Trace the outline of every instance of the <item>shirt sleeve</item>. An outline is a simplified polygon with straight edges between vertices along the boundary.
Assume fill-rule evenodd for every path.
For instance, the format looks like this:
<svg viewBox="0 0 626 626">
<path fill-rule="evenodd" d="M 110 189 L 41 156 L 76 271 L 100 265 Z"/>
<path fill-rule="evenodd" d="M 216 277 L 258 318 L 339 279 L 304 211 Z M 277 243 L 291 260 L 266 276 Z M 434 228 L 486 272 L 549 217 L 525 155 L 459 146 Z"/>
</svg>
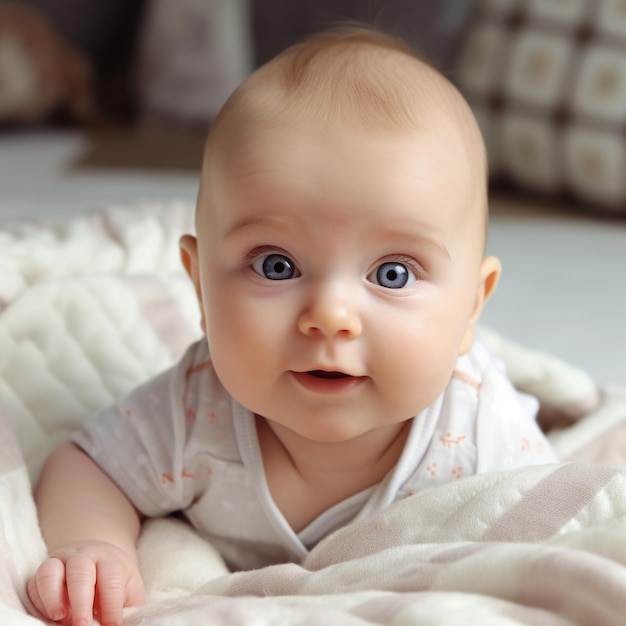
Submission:
<svg viewBox="0 0 626 626">
<path fill-rule="evenodd" d="M 498 471 L 533 465 L 558 462 L 558 457 L 536 421 L 536 416 L 539 404 L 535 397 L 517 391 L 513 386 L 499 365 L 494 360 L 485 371 L 479 394 L 477 422 L 477 473 Z"/>
<path fill-rule="evenodd" d="M 137 388 L 127 396 L 88 419 L 82 429 L 73 435 L 72 441 L 85 451 L 120 488 L 139 511 L 151 518 L 187 508 L 204 486 L 200 480 L 185 480 L 193 474 L 193 468 L 187 465 L 185 450 L 193 428 L 193 420 L 188 419 L 185 394 L 186 372 L 193 366 L 195 351 L 192 346 L 177 365 Z"/>
</svg>

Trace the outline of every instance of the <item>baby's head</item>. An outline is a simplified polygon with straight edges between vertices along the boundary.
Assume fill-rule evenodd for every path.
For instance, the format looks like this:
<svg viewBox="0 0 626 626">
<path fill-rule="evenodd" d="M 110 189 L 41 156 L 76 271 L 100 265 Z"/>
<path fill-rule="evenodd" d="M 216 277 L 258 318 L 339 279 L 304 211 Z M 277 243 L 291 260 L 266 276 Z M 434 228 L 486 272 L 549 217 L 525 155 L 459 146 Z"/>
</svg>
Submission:
<svg viewBox="0 0 626 626">
<path fill-rule="evenodd" d="M 408 419 L 433 402 L 447 384 L 457 358 L 472 346 L 474 325 L 500 274 L 499 261 L 484 255 L 487 222 L 486 159 L 482 138 L 469 108 L 453 85 L 403 44 L 390 37 L 361 28 L 346 28 L 319 34 L 291 48 L 255 72 L 229 99 L 215 121 L 207 142 L 197 209 L 197 239 L 183 239 L 183 260 L 195 284 L 201 304 L 203 323 L 218 376 L 236 399 L 255 412 L 284 425 L 290 423 L 291 415 L 314 410 L 315 419 L 304 420 L 299 432 L 313 438 L 348 438 L 381 425 Z"/>
</svg>

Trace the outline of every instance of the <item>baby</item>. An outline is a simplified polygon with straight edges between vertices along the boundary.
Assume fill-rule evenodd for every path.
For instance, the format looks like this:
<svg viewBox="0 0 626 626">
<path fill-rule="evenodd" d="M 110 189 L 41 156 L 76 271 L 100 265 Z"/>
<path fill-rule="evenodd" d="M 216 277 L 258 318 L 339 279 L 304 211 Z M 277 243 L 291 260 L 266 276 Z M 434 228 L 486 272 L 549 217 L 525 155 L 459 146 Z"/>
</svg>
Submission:
<svg viewBox="0 0 626 626">
<path fill-rule="evenodd" d="M 310 548 L 337 528 L 372 515 L 415 492 L 464 476 L 557 460 L 534 420 L 535 402 L 518 394 L 473 334 L 477 320 L 502 271 L 498 259 L 484 255 L 487 225 L 486 156 L 480 133 L 468 106 L 455 88 L 400 41 L 357 27 L 321 33 L 289 49 L 253 74 L 230 98 L 214 123 L 207 142 L 197 205 L 197 238 L 187 234 L 181 241 L 181 258 L 198 294 L 204 338 L 189 349 L 179 364 L 94 417 L 73 440 L 50 455 L 36 492 L 41 524 L 50 554 L 27 586 L 32 602 L 47 618 L 88 625 L 95 609 L 103 624 L 121 624 L 123 606 L 140 604 L 144 593 L 135 550 L 141 519 L 180 511 L 216 546 L 232 569 L 247 569 L 304 558 Z"/>
</svg>

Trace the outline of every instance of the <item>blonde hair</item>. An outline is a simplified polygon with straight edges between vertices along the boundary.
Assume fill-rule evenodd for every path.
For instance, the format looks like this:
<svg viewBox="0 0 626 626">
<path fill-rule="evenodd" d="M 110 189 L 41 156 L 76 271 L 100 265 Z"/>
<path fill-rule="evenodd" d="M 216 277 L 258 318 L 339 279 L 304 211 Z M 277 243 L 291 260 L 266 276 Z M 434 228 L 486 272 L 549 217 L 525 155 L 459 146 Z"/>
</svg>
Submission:
<svg viewBox="0 0 626 626">
<path fill-rule="evenodd" d="M 311 123 L 359 122 L 370 128 L 389 130 L 404 130 L 425 124 L 434 106 L 443 109 L 442 113 L 456 115 L 454 110 L 463 99 L 450 82 L 419 56 L 415 50 L 401 40 L 363 26 L 343 26 L 318 33 L 287 49 L 257 71 L 235 91 L 214 122 L 213 128 L 217 130 L 234 110 L 242 111 L 254 118 L 261 119 L 265 116 L 298 119 L 304 118 Z"/>
</svg>

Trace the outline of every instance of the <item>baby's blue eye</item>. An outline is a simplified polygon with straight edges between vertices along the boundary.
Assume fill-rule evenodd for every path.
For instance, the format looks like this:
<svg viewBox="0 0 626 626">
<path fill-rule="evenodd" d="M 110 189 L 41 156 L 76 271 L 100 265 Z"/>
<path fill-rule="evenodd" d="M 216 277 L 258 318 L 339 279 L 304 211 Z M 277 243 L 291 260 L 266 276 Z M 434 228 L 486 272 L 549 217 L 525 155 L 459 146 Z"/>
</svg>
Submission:
<svg viewBox="0 0 626 626">
<path fill-rule="evenodd" d="M 288 280 L 300 275 L 293 261 L 284 255 L 276 253 L 272 253 L 257 258 L 252 264 L 252 269 L 258 274 L 270 280 Z"/>
<path fill-rule="evenodd" d="M 417 280 L 415 274 L 406 264 L 393 261 L 383 263 L 376 268 L 370 275 L 368 279 L 376 283 L 385 288 L 392 289 L 401 289 L 411 285 Z"/>
</svg>

